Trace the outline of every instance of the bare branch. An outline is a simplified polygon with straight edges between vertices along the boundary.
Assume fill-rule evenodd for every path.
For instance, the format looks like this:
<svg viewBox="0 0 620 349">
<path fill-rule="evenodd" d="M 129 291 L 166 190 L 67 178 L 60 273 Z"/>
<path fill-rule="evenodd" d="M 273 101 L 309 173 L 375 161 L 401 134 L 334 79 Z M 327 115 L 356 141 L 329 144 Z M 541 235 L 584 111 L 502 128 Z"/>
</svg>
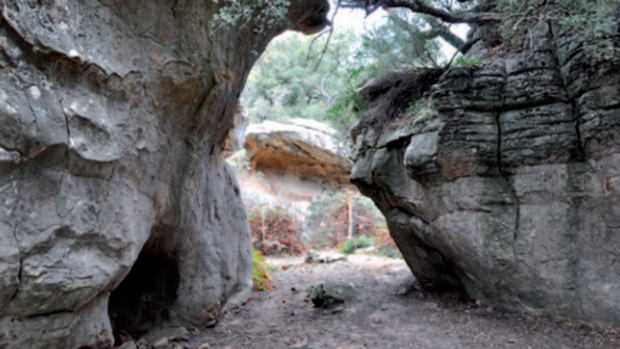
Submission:
<svg viewBox="0 0 620 349">
<path fill-rule="evenodd" d="M 311 56 L 312 48 L 314 44 L 319 38 L 325 34 L 329 33 L 332 31 L 332 27 L 330 25 L 330 29 L 328 29 L 324 30 L 314 37 L 311 42 L 308 48 L 308 53 L 306 59 L 306 63 L 305 61 L 304 67 L 306 67 L 311 58 Z"/>
<path fill-rule="evenodd" d="M 502 14 L 491 12 L 485 12 L 473 13 L 469 12 L 461 13 L 452 13 L 445 10 L 426 5 L 423 0 L 343 0 L 341 6 L 345 8 L 362 8 L 366 9 L 378 6 L 386 8 L 406 8 L 414 12 L 429 15 L 448 23 L 474 23 L 478 24 L 485 23 L 498 23 L 502 21 Z"/>
<path fill-rule="evenodd" d="M 315 73 L 317 71 L 323 58 L 326 53 L 328 49 L 329 44 L 334 31 L 335 26 L 334 25 L 335 18 L 341 6 L 341 0 L 338 0 L 337 6 L 334 12 L 332 17 L 331 26 L 324 48 L 314 69 Z"/>
<path fill-rule="evenodd" d="M 456 49 L 459 50 L 464 46 L 465 42 L 459 37 L 451 32 L 449 28 L 441 23 L 434 17 L 425 17 L 425 19 L 431 27 L 431 29 L 428 35 L 431 37 L 439 36 Z"/>
</svg>

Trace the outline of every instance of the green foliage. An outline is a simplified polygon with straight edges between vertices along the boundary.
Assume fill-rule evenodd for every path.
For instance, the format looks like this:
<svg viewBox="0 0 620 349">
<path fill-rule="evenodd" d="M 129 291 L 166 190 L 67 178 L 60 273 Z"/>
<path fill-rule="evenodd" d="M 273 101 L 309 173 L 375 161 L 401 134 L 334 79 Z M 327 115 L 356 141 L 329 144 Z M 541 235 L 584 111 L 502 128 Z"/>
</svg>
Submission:
<svg viewBox="0 0 620 349">
<path fill-rule="evenodd" d="M 398 248 L 393 246 L 385 246 L 387 247 L 382 247 L 377 249 L 377 255 L 388 258 L 400 259 L 404 258 L 402 254 Z"/>
<path fill-rule="evenodd" d="M 271 277 L 269 274 L 269 270 L 273 270 L 272 266 L 268 264 L 264 256 L 260 252 L 253 248 L 253 282 L 255 291 L 273 291 L 274 289 L 271 283 Z"/>
<path fill-rule="evenodd" d="M 437 62 L 443 57 L 440 48 L 440 43 L 437 39 L 437 35 L 428 30 L 430 19 L 402 9 L 395 9 L 389 12 L 387 23 L 374 27 L 362 36 L 361 47 L 356 54 L 355 58 L 357 65 L 365 67 L 372 78 L 388 71 L 413 69 L 425 66 L 437 66 Z"/>
<path fill-rule="evenodd" d="M 265 120 L 284 121 L 294 117 L 308 118 L 320 121 L 326 121 L 346 134 L 361 115 L 361 108 L 357 107 L 362 98 L 356 92 L 359 87 L 372 78 L 385 72 L 424 66 L 436 66 L 438 61 L 442 58 L 436 34 L 429 34 L 427 20 L 422 17 L 403 10 L 390 11 L 387 22 L 373 28 L 361 37 L 350 30 L 335 32 L 330 41 L 325 54 L 319 64 L 319 60 L 325 47 L 327 36 L 310 38 L 293 35 L 273 42 L 262 56 L 249 76 L 245 91 L 242 96 L 242 103 L 248 112 L 253 123 Z"/>
<path fill-rule="evenodd" d="M 544 20 L 550 20 L 560 25 L 562 29 L 585 35 L 585 49 L 595 56 L 600 57 L 614 53 L 612 38 L 614 34 L 614 27 L 617 23 L 617 13 L 619 6 L 617 0 L 549 0 L 545 1 L 535 0 L 498 0 L 497 10 L 506 15 L 501 28 L 504 42 L 510 45 L 527 44 L 527 32 L 531 27 Z"/>
<path fill-rule="evenodd" d="M 338 247 L 340 253 L 347 255 L 354 253 L 356 249 L 361 248 L 365 248 L 369 247 L 373 245 L 373 239 L 369 237 L 363 236 L 359 236 L 352 239 L 348 239 L 341 242 Z"/>
<path fill-rule="evenodd" d="M 422 123 L 422 124 L 434 118 L 436 114 L 436 111 L 431 102 L 428 98 L 424 98 L 411 104 L 405 114 L 412 121 L 412 125 L 414 125 Z"/>
<path fill-rule="evenodd" d="M 453 67 L 464 67 L 468 68 L 475 69 L 482 67 L 483 63 L 483 62 L 480 58 L 476 57 L 466 57 L 462 55 L 458 55 L 458 57 L 452 62 L 450 66 Z"/>
<path fill-rule="evenodd" d="M 312 202 L 308 209 L 307 228 L 311 233 L 312 239 L 306 242 L 315 248 L 334 247 L 347 238 L 349 231 L 349 203 L 352 204 L 354 220 L 354 234 L 362 236 L 371 236 L 379 229 L 385 227 L 385 220 L 383 216 L 370 199 L 362 196 L 360 194 L 343 191 L 325 191 L 322 195 Z"/>
<path fill-rule="evenodd" d="M 391 71 L 413 70 L 429 66 L 437 66 L 439 61 L 444 58 L 440 50 L 440 45 L 436 35 L 428 30 L 428 18 L 414 14 L 409 11 L 396 9 L 390 12 L 388 16 L 388 21 L 371 29 L 362 36 L 360 46 L 355 53 L 352 66 L 348 71 L 345 81 L 345 88 L 337 97 L 333 107 L 327 111 L 325 120 L 345 120 L 351 124 L 363 114 L 362 98 L 357 91 L 363 84 L 373 78 Z"/>
<path fill-rule="evenodd" d="M 357 39 L 353 31 L 341 31 L 332 36 L 328 49 L 319 65 L 318 60 L 322 53 L 327 37 L 311 38 L 294 34 L 272 42 L 256 64 L 249 77 L 241 100 L 253 123 L 269 120 L 282 122 L 292 118 L 300 117 L 323 121 L 327 111 L 332 108 L 338 93 L 345 90 L 345 78 L 348 73 L 348 68 L 352 63 L 353 51 Z M 350 122 L 339 120 L 331 123 L 342 131 L 350 126 Z"/>
<path fill-rule="evenodd" d="M 239 26 L 242 28 L 251 26 L 255 33 L 262 33 L 268 28 L 282 24 L 285 20 L 286 13 L 290 5 L 290 0 L 231 0 L 214 15 L 210 23 L 210 28 L 212 32 L 222 29 L 227 30 L 233 27 Z"/>
<path fill-rule="evenodd" d="M 367 67 L 358 67 L 349 69 L 344 81 L 345 88 L 338 94 L 331 109 L 327 110 L 324 119 L 332 123 L 339 122 L 350 125 L 353 125 L 357 119 L 361 118 L 362 110 L 359 106 L 363 101 L 363 98 L 357 91 L 361 82 L 367 79 L 369 75 L 369 71 L 373 71 L 375 69 L 375 65 L 373 64 Z"/>
</svg>

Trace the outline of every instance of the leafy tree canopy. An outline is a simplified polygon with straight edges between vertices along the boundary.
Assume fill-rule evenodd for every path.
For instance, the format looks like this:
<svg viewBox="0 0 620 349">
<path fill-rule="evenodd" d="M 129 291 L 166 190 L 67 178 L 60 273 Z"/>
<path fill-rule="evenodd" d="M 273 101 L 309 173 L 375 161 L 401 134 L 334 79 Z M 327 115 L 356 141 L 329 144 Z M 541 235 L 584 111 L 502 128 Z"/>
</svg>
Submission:
<svg viewBox="0 0 620 349">
<path fill-rule="evenodd" d="M 437 67 L 450 58 L 441 56 L 439 37 L 463 53 L 472 45 L 451 33 L 450 26 L 456 23 L 467 23 L 474 27 L 487 26 L 498 33 L 503 45 L 516 46 L 527 44 L 527 30 L 538 22 L 548 21 L 585 35 L 587 49 L 595 55 L 613 55 L 612 40 L 618 39 L 618 13 L 620 6 L 617 0 L 339 0 L 338 6 L 362 9 L 369 13 L 381 8 L 388 10 L 388 21 L 357 37 L 352 31 L 340 31 L 328 35 L 320 34 L 312 38 L 292 36 L 273 42 L 261 58 L 250 75 L 241 101 L 254 122 L 265 120 L 283 121 L 295 117 L 327 120 L 342 131 L 348 130 L 356 120 L 357 89 L 370 79 L 388 71 L 399 70 L 414 70 L 421 67 Z M 464 61 L 456 59 L 453 63 Z"/>
<path fill-rule="evenodd" d="M 437 33 L 431 33 L 425 20 L 406 10 L 390 11 L 386 22 L 371 29 L 361 36 L 357 35 L 351 30 L 344 30 L 335 32 L 327 45 L 328 35 L 320 35 L 313 38 L 294 35 L 273 42 L 258 61 L 249 77 L 241 101 L 254 123 L 266 120 L 283 121 L 296 117 L 310 118 L 320 121 L 327 121 L 337 128 L 345 132 L 355 123 L 357 117 L 350 107 L 355 97 L 355 90 L 372 77 L 387 71 L 437 65 L 444 58 L 441 53 Z"/>
</svg>

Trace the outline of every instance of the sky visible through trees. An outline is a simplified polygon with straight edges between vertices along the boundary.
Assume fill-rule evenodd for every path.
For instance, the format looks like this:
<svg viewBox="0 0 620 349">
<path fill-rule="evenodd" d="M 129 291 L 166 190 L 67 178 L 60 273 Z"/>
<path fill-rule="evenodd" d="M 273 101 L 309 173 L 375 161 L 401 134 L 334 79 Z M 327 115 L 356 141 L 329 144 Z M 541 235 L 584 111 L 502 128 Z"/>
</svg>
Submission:
<svg viewBox="0 0 620 349">
<path fill-rule="evenodd" d="M 249 77 L 241 100 L 253 123 L 266 120 L 283 121 L 297 117 L 329 122 L 345 134 L 358 118 L 354 106 L 358 97 L 355 91 L 366 82 L 387 72 L 416 70 L 423 67 L 437 68 L 452 60 L 456 51 L 466 52 L 473 42 L 466 43 L 464 39 L 470 23 L 487 31 L 486 41 L 496 37 L 494 42 L 508 50 L 528 46 L 527 28 L 542 22 L 549 22 L 585 37 L 584 48 L 594 59 L 612 59 L 618 54 L 612 44 L 618 38 L 617 17 L 620 11 L 617 0 L 358 0 L 339 0 L 338 14 L 333 16 L 336 8 L 333 4 L 329 18 L 334 20 L 334 32 L 325 31 L 310 37 L 287 33 L 274 40 L 263 54 Z M 373 14 L 365 19 L 366 12 Z"/>
<path fill-rule="evenodd" d="M 420 17 L 407 10 L 377 11 L 367 17 L 363 10 L 340 8 L 334 22 L 334 31 L 326 47 L 329 32 L 308 37 L 294 32 L 287 32 L 274 39 L 251 73 L 241 100 L 252 122 L 257 123 L 265 120 L 282 121 L 298 117 L 328 122 L 344 133 L 356 122 L 356 116 L 351 107 L 356 89 L 372 77 L 387 71 L 440 64 L 453 56 L 456 50 L 441 39 L 426 40 L 417 34 L 425 25 Z M 469 26 L 465 25 L 453 25 L 452 31 L 464 39 Z M 328 18 L 332 18 L 336 7 L 333 3 Z"/>
</svg>

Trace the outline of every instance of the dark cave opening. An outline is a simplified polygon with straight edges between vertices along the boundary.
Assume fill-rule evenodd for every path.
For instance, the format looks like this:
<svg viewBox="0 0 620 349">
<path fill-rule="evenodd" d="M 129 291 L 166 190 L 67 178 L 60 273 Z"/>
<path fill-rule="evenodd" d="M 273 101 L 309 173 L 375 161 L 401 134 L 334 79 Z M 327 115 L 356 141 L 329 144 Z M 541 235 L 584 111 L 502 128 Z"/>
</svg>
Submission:
<svg viewBox="0 0 620 349">
<path fill-rule="evenodd" d="M 125 332 L 134 338 L 139 338 L 150 329 L 160 325 L 173 316 L 168 308 L 176 300 L 180 277 L 177 261 L 164 253 L 149 251 L 145 249 L 140 254 L 136 262 L 127 276 L 118 287 L 110 294 L 108 313 L 111 321 L 116 344 L 122 342 L 121 337 Z"/>
</svg>

